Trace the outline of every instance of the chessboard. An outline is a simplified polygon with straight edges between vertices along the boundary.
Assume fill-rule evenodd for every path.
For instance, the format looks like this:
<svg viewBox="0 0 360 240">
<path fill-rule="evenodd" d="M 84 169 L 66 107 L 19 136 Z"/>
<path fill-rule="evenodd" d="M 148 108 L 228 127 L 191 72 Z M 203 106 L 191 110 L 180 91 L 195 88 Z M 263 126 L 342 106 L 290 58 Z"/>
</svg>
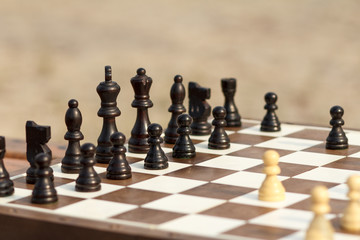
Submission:
<svg viewBox="0 0 360 240">
<path fill-rule="evenodd" d="M 282 123 L 280 132 L 260 132 L 260 122 L 252 120 L 242 120 L 242 127 L 237 128 L 233 127 L 226 130 L 231 141 L 230 149 L 220 150 L 208 149 L 208 136 L 190 136 L 196 148 L 196 157 L 189 159 L 172 159 L 172 144 L 161 145 L 169 160 L 169 167 L 162 170 L 144 170 L 144 159 L 147 154 L 125 153 L 132 170 L 132 178 L 124 180 L 106 180 L 106 165 L 97 163 L 95 169 L 101 178 L 101 191 L 82 193 L 75 191 L 75 181 L 77 174 L 62 173 L 60 163 L 63 156 L 65 147 L 50 146 L 54 157 L 52 164 L 58 196 L 58 202 L 49 204 L 34 204 L 30 202 L 33 186 L 25 183 L 25 169 L 18 169 L 28 163 L 25 159 L 25 144 L 20 141 L 7 141 L 7 151 L 5 162 L 15 186 L 15 192 L 11 196 L 0 198 L 0 228 L 2 239 L 41 236 L 45 239 L 193 239 L 236 239 L 297 240 L 304 239 L 306 230 L 312 218 L 310 193 L 312 188 L 318 185 L 325 185 L 329 192 L 331 211 L 327 216 L 335 228 L 334 240 L 352 240 L 359 239 L 360 235 L 345 232 L 340 227 L 340 218 L 348 202 L 346 181 L 349 176 L 360 173 L 360 131 L 345 129 L 349 142 L 349 148 L 344 150 L 329 150 L 325 148 L 325 141 L 331 128 L 289 124 Z M 258 200 L 258 190 L 264 178 L 262 156 L 267 149 L 275 149 L 280 155 L 279 165 L 282 172 L 277 176 L 286 189 L 286 199 L 280 202 L 266 202 Z"/>
</svg>

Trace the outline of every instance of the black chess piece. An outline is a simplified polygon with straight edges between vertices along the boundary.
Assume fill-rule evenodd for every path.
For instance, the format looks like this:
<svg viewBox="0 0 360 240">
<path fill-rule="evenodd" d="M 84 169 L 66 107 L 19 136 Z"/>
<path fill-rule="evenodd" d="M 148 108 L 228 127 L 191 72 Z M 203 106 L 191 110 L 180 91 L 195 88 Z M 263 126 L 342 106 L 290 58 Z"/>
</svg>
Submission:
<svg viewBox="0 0 360 240">
<path fill-rule="evenodd" d="M 192 122 L 192 119 L 190 115 L 186 114 L 183 114 L 178 117 L 177 122 L 179 127 L 178 128 L 177 132 L 179 136 L 173 148 L 173 151 L 172 156 L 175 158 L 192 158 L 196 156 L 195 146 L 190 138 L 191 130 L 190 126 Z"/>
<path fill-rule="evenodd" d="M 147 129 L 150 123 L 148 112 L 148 108 L 150 108 L 154 105 L 150 99 L 149 93 L 152 83 L 152 79 L 146 75 L 146 72 L 144 68 L 138 68 L 137 71 L 137 75 L 130 80 L 135 93 L 135 98 L 132 103 L 131 107 L 137 108 L 137 116 L 136 121 L 133 128 L 131 132 L 131 136 L 128 143 L 128 148 L 129 152 L 138 153 L 147 153 L 149 149 Z"/>
<path fill-rule="evenodd" d="M 80 140 L 85 139 L 80 129 L 82 122 L 82 116 L 80 111 L 78 108 L 78 101 L 74 99 L 70 99 L 68 103 L 69 108 L 65 115 L 65 122 L 68 130 L 63 138 L 68 141 L 68 146 L 66 151 L 65 156 L 62 160 L 61 170 L 65 173 L 78 173 L 82 167 L 80 163 L 81 157 L 80 144 Z"/>
<path fill-rule="evenodd" d="M 112 155 L 111 151 L 112 145 L 110 141 L 110 136 L 114 133 L 118 131 L 116 125 L 115 118 L 120 116 L 121 112 L 117 106 L 116 100 L 118 95 L 120 91 L 120 86 L 114 81 L 112 81 L 112 71 L 111 66 L 105 66 L 105 81 L 100 83 L 97 87 L 97 92 L 101 99 L 101 107 L 98 111 L 98 116 L 103 118 L 103 125 L 101 133 L 97 140 L 98 144 L 96 151 L 96 161 L 100 163 L 108 163 L 112 159 Z"/>
<path fill-rule="evenodd" d="M 186 109 L 183 104 L 183 103 L 185 96 L 185 88 L 183 84 L 182 83 L 183 79 L 181 75 L 176 75 L 174 78 L 174 83 L 171 88 L 170 94 L 172 102 L 172 105 L 169 107 L 168 111 L 172 113 L 171 118 L 168 124 L 168 126 L 165 132 L 165 135 L 164 140 L 166 143 L 173 144 L 175 143 L 178 137 L 177 128 L 178 128 L 177 121 L 178 116 L 186 111 Z"/>
<path fill-rule="evenodd" d="M 191 125 L 192 133 L 194 135 L 209 135 L 211 132 L 211 124 L 206 121 L 210 115 L 211 111 L 211 107 L 206 101 L 206 99 L 210 99 L 210 88 L 205 88 L 194 82 L 189 82 L 189 115 L 192 117 L 193 121 Z"/>
<path fill-rule="evenodd" d="M 57 201 L 58 199 L 54 184 L 52 180 L 51 179 L 51 172 L 50 168 L 51 156 L 45 153 L 40 153 L 36 155 L 35 159 L 35 163 L 37 166 L 36 174 L 38 178 L 37 178 L 32 194 L 31 202 L 33 203 L 42 204 L 52 203 Z"/>
<path fill-rule="evenodd" d="M 0 137 L 0 197 L 3 197 L 8 196 L 13 194 L 14 190 L 14 185 L 12 180 L 10 180 L 9 175 L 9 174 L 6 169 L 4 164 L 3 159 L 5 155 L 6 150 L 5 141 L 5 137 L 1 136 Z"/>
<path fill-rule="evenodd" d="M 76 183 L 75 190 L 81 192 L 90 192 L 99 191 L 101 188 L 101 180 L 94 168 L 96 161 L 94 158 L 95 150 L 95 146 L 91 143 L 86 143 L 81 146 L 82 159 L 81 160 L 82 168 L 80 171 L 78 178 L 76 179 Z"/>
<path fill-rule="evenodd" d="M 38 125 L 33 121 L 26 121 L 26 142 L 27 146 L 26 153 L 28 162 L 29 160 L 30 166 L 26 172 L 26 182 L 29 184 L 35 184 L 36 180 L 36 175 L 35 156 L 40 153 L 45 153 L 49 155 L 51 160 L 52 154 L 50 149 L 47 144 L 51 137 L 51 131 L 50 126 L 44 126 Z M 50 168 L 51 179 L 53 179 L 53 170 Z"/>
<path fill-rule="evenodd" d="M 168 167 L 168 159 L 161 147 L 160 144 L 163 143 L 163 139 L 161 137 L 162 131 L 162 127 L 158 124 L 154 123 L 149 125 L 148 130 L 149 137 L 148 142 L 150 146 L 150 148 L 144 161 L 144 168 L 147 169 L 155 170 L 164 169 Z"/>
<path fill-rule="evenodd" d="M 343 108 L 340 106 L 333 106 L 330 110 L 330 114 L 332 118 L 330 121 L 330 126 L 331 124 L 332 128 L 326 140 L 326 149 L 338 150 L 343 149 L 347 149 L 348 147 L 348 140 L 345 133 L 342 128 L 344 124 L 344 120 L 342 119 L 344 112 Z"/>
<path fill-rule="evenodd" d="M 238 112 L 238 110 L 235 104 L 234 97 L 236 90 L 236 79 L 234 78 L 223 78 L 222 80 L 221 78 L 221 83 L 222 91 L 225 97 L 224 109 L 225 108 L 227 113 L 225 119 L 228 127 L 240 127 L 241 125 L 241 117 Z"/>
<path fill-rule="evenodd" d="M 124 146 L 126 138 L 124 134 L 120 132 L 115 132 L 117 133 L 112 134 L 110 139 L 113 145 L 112 150 L 113 157 L 109 164 L 108 168 L 107 166 L 107 171 L 106 178 L 111 179 L 117 180 L 121 180 L 131 178 L 132 174 L 131 172 L 131 168 L 127 162 L 125 152 L 126 154 L 126 149 Z"/>
<path fill-rule="evenodd" d="M 280 122 L 277 117 L 275 112 L 278 108 L 276 104 L 277 99 L 277 95 L 276 94 L 272 92 L 268 92 L 265 96 L 265 100 L 266 104 L 263 108 L 267 110 L 267 112 L 263 119 L 261 123 L 261 131 L 269 132 L 273 132 L 280 131 L 281 129 Z"/>
<path fill-rule="evenodd" d="M 208 141 L 208 148 L 213 149 L 226 149 L 230 148 L 230 140 L 224 128 L 226 125 L 226 119 L 225 121 L 226 114 L 226 110 L 223 106 L 219 106 L 214 108 L 212 112 L 214 119 L 211 124 L 215 127 Z"/>
</svg>

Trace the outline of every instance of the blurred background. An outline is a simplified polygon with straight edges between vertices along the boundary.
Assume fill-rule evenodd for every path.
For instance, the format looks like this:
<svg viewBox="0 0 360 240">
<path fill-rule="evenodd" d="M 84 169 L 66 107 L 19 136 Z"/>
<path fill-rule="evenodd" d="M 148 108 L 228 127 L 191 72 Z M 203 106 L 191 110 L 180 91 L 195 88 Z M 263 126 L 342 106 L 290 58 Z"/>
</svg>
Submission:
<svg viewBox="0 0 360 240">
<path fill-rule="evenodd" d="M 0 134 L 9 137 L 25 139 L 25 121 L 30 120 L 52 127 L 52 142 L 65 143 L 63 137 L 66 131 L 64 120 L 68 99 L 76 98 L 83 116 L 82 131 L 86 141 L 95 142 L 101 130 L 102 119 L 97 116 L 100 100 L 96 92 L 97 85 L 104 80 L 104 65 L 112 65 L 113 79 L 122 87 L 118 99 L 118 106 L 122 113 L 117 119 L 117 128 L 128 136 L 136 119 L 136 110 L 131 107 L 134 94 L 129 79 L 136 75 L 136 68 L 144 67 L 153 81 L 150 96 L 155 106 L 149 110 L 150 121 L 160 123 L 165 129 L 171 116 L 167 110 L 171 103 L 169 93 L 175 74 L 182 74 L 186 88 L 189 81 L 196 81 L 202 86 L 211 88 L 210 106 L 223 105 L 224 99 L 220 86 L 220 78 L 235 77 L 238 85 L 235 100 L 242 118 L 262 119 L 264 115 L 264 94 L 269 91 L 278 93 L 279 121 L 329 126 L 329 108 L 334 105 L 341 105 L 345 110 L 344 120 L 346 128 L 360 128 L 360 110 L 358 105 L 360 98 L 360 1 L 312 0 L 291 1 L 245 0 L 186 0 L 180 1 L 158 0 L 129 0 L 125 1 L 111 0 L 98 1 L 82 0 L 40 1 L 0 0 Z M 184 104 L 188 109 L 188 98 Z"/>
</svg>

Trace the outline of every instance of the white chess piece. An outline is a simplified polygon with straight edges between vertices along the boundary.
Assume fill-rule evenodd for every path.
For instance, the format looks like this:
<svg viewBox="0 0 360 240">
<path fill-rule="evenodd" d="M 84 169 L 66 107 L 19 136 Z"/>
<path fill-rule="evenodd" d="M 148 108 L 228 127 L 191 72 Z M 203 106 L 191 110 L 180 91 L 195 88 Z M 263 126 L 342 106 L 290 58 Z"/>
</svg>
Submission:
<svg viewBox="0 0 360 240">
<path fill-rule="evenodd" d="M 351 232 L 359 232 L 360 230 L 360 205 L 359 201 L 360 197 L 360 176 L 358 175 L 353 175 L 348 178 L 347 183 L 349 190 L 348 194 L 346 195 L 349 197 L 349 201 L 350 201 L 344 212 L 344 214 L 342 218 L 341 219 L 341 227 L 345 230 Z"/>
<path fill-rule="evenodd" d="M 306 235 L 306 240 L 333 240 L 334 230 L 329 220 L 325 219 L 325 214 L 330 212 L 329 199 L 327 188 L 324 186 L 316 186 L 312 191 L 311 197 L 312 203 L 312 211 L 314 212 L 314 216 L 307 230 Z"/>
<path fill-rule="evenodd" d="M 282 184 L 277 177 L 277 176 L 281 171 L 278 165 L 279 159 L 279 154 L 273 150 L 269 150 L 264 153 L 263 158 L 264 163 L 265 167 L 264 166 L 263 172 L 267 175 L 261 186 L 259 192 L 258 199 L 264 201 L 281 201 L 285 200 L 285 189 Z"/>
</svg>

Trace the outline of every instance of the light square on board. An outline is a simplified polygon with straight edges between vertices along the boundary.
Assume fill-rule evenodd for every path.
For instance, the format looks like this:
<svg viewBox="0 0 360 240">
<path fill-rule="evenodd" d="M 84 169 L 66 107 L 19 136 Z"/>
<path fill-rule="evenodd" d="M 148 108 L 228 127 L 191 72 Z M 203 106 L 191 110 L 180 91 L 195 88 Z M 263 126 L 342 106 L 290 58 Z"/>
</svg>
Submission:
<svg viewBox="0 0 360 240">
<path fill-rule="evenodd" d="M 192 215 L 187 215 L 159 225 L 159 229 L 167 231 L 171 231 L 183 233 L 188 234 L 192 234 L 206 236 L 215 236 L 221 233 L 240 226 L 244 224 L 246 221 L 233 219 L 202 215 L 194 214 Z"/>
<path fill-rule="evenodd" d="M 285 192 L 285 200 L 283 201 L 274 202 L 266 201 L 262 201 L 258 199 L 258 194 L 259 196 L 258 190 L 243 195 L 230 200 L 230 202 L 255 206 L 265 207 L 272 208 L 282 208 L 286 207 L 310 197 L 310 195 L 297 193 Z"/>
<path fill-rule="evenodd" d="M 342 158 L 344 158 L 344 156 L 338 155 L 333 155 L 318 153 L 307 152 L 299 151 L 300 152 L 295 152 L 285 156 L 281 157 L 280 157 L 279 161 L 282 162 L 298 164 L 303 165 L 318 166 L 322 166 L 329 163 L 336 161 Z"/>
<path fill-rule="evenodd" d="M 332 199 L 348 200 L 347 194 L 349 190 L 349 189 L 346 183 L 343 183 L 330 188 L 328 188 L 329 197 Z"/>
<path fill-rule="evenodd" d="M 176 171 L 183 168 L 190 166 L 190 164 L 174 162 L 170 163 L 166 169 L 155 170 L 145 169 L 144 167 L 144 163 L 144 162 L 142 161 L 131 164 L 130 165 L 132 172 L 136 172 L 149 174 L 158 175 L 163 175 L 171 172 Z"/>
<path fill-rule="evenodd" d="M 188 190 L 192 188 L 197 187 L 206 183 L 208 182 L 203 181 L 188 179 L 184 179 L 175 177 L 165 176 L 159 176 L 147 180 L 130 185 L 128 187 L 145 190 L 162 192 L 167 193 L 177 193 Z"/>
<path fill-rule="evenodd" d="M 354 153 L 348 156 L 351 157 L 356 158 L 360 158 L 360 152 L 355 152 L 357 153 Z"/>
<path fill-rule="evenodd" d="M 171 176 L 175 177 L 192 179 L 206 181 L 211 181 L 225 176 L 237 172 L 233 170 L 232 170 L 217 168 L 198 166 L 197 167 L 196 165 L 185 168 L 166 174 L 166 176 Z"/>
<path fill-rule="evenodd" d="M 302 139 L 296 138 L 280 137 L 255 145 L 257 147 L 262 147 L 274 149 L 280 149 L 298 151 L 317 145 L 321 143 L 321 141 Z"/>
<path fill-rule="evenodd" d="M 353 131 L 349 131 L 351 132 L 346 132 L 346 137 L 348 138 L 348 142 L 351 146 L 352 145 L 360 146 L 360 132 L 356 131 L 357 132 Z"/>
<path fill-rule="evenodd" d="M 230 148 L 226 149 L 220 149 L 222 150 L 216 149 L 209 149 L 208 147 L 208 143 L 207 141 L 196 144 L 195 143 L 196 152 L 198 152 L 214 154 L 224 155 L 227 154 L 240 150 L 250 147 L 250 145 L 233 143 L 230 143 Z"/>
<path fill-rule="evenodd" d="M 248 172 L 244 171 L 240 171 L 233 174 L 231 174 L 222 178 L 212 181 L 212 183 L 216 183 L 230 185 L 243 187 L 254 188 L 260 188 L 261 185 L 265 178 L 265 174 L 259 173 Z M 289 178 L 287 177 L 281 176 L 277 176 L 280 181 L 287 179 Z"/>
<path fill-rule="evenodd" d="M 99 191 L 91 192 L 81 192 L 75 191 L 75 187 L 76 183 L 74 182 L 70 182 L 72 183 L 65 184 L 58 187 L 56 187 L 56 189 L 59 195 L 70 196 L 81 198 L 92 198 L 109 193 L 110 192 L 118 190 L 122 188 L 123 188 L 123 186 L 101 183 L 101 188 Z"/>
<path fill-rule="evenodd" d="M 208 141 L 209 137 L 210 139 L 211 134 L 209 135 L 201 135 L 203 136 L 195 135 L 190 135 L 190 138 L 193 140 Z M 227 130 L 225 130 L 228 136 L 235 133 L 235 131 Z"/>
<path fill-rule="evenodd" d="M 275 132 L 268 132 L 260 131 L 260 129 L 261 125 L 258 125 L 251 127 L 238 131 L 238 133 L 250 134 L 255 135 L 259 135 L 273 137 L 279 137 L 294 133 L 302 130 L 306 127 L 302 126 L 288 124 L 282 124 L 281 127 L 281 131 Z"/>
<path fill-rule="evenodd" d="M 251 158 L 240 157 L 225 155 L 224 155 L 196 164 L 199 166 L 201 166 L 213 168 L 219 168 L 224 169 L 235 170 L 239 171 L 242 170 L 262 164 L 263 162 L 262 160 Z"/>
<path fill-rule="evenodd" d="M 225 200 L 210 198 L 196 196 L 179 194 L 174 194 L 145 204 L 140 207 L 165 211 L 181 213 L 188 214 L 197 213 L 219 205 L 225 202 Z"/>
<path fill-rule="evenodd" d="M 76 180 L 78 178 L 79 174 L 77 173 L 73 174 L 67 173 L 63 173 L 61 170 L 61 163 L 54 165 L 51 166 L 52 170 L 53 168 L 53 173 L 55 178 L 59 177 L 62 178 L 66 178 Z M 95 166 L 94 169 L 98 174 L 105 172 L 106 172 L 106 168 L 104 167 L 99 167 Z"/>
<path fill-rule="evenodd" d="M 88 218 L 93 219 L 105 219 L 112 216 L 117 215 L 121 213 L 135 209 L 138 206 L 134 205 L 121 203 L 116 203 L 114 202 L 95 199 L 88 199 L 54 210 L 57 214 L 61 214 L 76 217 Z"/>
<path fill-rule="evenodd" d="M 292 178 L 304 179 L 309 180 L 322 181 L 336 183 L 342 183 L 346 182 L 347 178 L 352 175 L 359 174 L 359 171 L 347 170 L 343 169 L 339 169 L 323 167 L 319 167 L 306 172 L 295 176 Z"/>
<path fill-rule="evenodd" d="M 298 210 L 294 209 L 281 208 L 260 216 L 250 220 L 249 223 L 255 224 L 275 227 L 282 226 L 283 228 L 297 230 L 303 230 L 307 229 L 313 217 L 313 212 L 309 211 Z M 333 218 L 336 216 L 333 214 L 327 214 L 327 218 Z"/>
<path fill-rule="evenodd" d="M 27 189 L 19 188 L 14 187 L 14 193 L 12 195 L 4 197 L 0 197 L 0 204 L 5 204 L 9 202 L 15 201 L 22 198 L 32 195 L 32 191 Z"/>
<path fill-rule="evenodd" d="M 304 229 L 303 231 L 299 231 L 294 233 L 280 239 L 278 240 L 304 240 L 306 236 L 306 232 Z M 333 236 L 334 238 L 334 240 L 359 240 L 359 236 L 346 234 L 342 233 L 335 232 Z"/>
</svg>

